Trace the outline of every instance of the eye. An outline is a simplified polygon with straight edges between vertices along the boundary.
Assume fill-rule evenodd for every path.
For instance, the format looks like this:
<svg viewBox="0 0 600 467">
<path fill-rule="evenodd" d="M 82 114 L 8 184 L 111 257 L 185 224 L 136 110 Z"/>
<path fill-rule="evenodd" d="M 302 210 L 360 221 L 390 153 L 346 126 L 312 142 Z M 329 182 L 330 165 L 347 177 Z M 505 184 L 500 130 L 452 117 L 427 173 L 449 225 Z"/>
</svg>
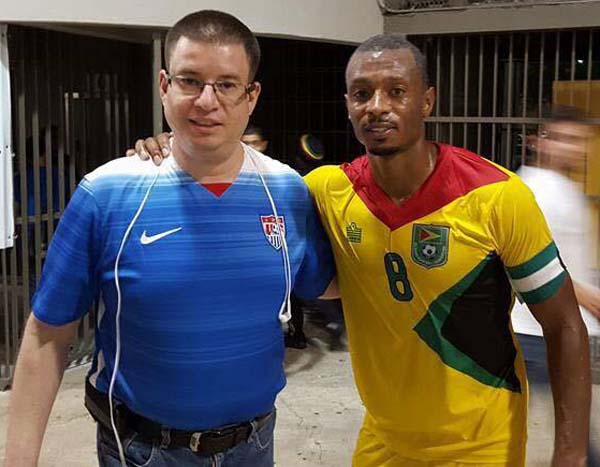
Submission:
<svg viewBox="0 0 600 467">
<path fill-rule="evenodd" d="M 228 93 L 236 90 L 238 86 L 238 84 L 234 82 L 228 81 L 220 81 L 215 83 L 216 86 L 218 90 L 224 93 Z"/>
<path fill-rule="evenodd" d="M 199 88 L 201 82 L 198 80 L 193 78 L 187 77 L 179 77 L 178 79 L 181 85 L 190 88 L 195 87 Z"/>
<path fill-rule="evenodd" d="M 405 89 L 404 89 L 400 87 L 395 87 L 391 89 L 389 95 L 393 98 L 399 98 L 403 97 L 405 93 Z"/>
<path fill-rule="evenodd" d="M 369 100 L 371 96 L 371 93 L 364 89 L 357 89 L 352 91 L 351 96 L 352 100 L 356 102 L 365 102 Z"/>
</svg>

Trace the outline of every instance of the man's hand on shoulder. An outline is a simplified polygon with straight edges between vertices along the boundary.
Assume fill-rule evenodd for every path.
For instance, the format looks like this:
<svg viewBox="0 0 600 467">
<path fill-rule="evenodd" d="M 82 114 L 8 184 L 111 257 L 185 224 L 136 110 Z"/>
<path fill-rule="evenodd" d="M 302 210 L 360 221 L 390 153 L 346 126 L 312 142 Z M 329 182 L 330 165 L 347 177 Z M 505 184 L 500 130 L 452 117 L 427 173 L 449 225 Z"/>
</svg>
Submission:
<svg viewBox="0 0 600 467">
<path fill-rule="evenodd" d="M 156 136 L 143 139 L 138 139 L 135 144 L 135 149 L 128 149 L 125 154 L 129 157 L 137 155 L 141 160 L 147 160 L 151 158 L 155 165 L 159 166 L 165 158 L 171 154 L 170 143 L 170 138 L 172 137 L 172 133 L 162 133 Z"/>
</svg>

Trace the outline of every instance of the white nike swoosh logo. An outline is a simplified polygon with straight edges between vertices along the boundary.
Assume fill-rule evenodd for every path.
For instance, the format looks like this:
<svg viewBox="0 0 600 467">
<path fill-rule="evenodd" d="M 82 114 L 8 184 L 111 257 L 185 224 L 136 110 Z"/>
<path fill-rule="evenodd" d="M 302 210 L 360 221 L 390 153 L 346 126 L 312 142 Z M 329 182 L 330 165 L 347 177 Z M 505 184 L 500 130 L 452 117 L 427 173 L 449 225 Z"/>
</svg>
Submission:
<svg viewBox="0 0 600 467">
<path fill-rule="evenodd" d="M 140 237 L 140 241 L 142 245 L 147 245 L 155 242 L 165 237 L 181 230 L 183 227 L 179 227 L 167 231 L 150 236 L 147 236 L 145 229 Z"/>
</svg>

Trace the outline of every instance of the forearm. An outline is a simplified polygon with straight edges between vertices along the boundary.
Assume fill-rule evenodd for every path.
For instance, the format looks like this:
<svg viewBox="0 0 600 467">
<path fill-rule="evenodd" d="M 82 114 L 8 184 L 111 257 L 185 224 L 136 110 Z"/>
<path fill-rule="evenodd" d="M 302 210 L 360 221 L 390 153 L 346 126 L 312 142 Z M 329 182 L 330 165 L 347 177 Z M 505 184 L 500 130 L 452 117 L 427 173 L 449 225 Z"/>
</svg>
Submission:
<svg viewBox="0 0 600 467">
<path fill-rule="evenodd" d="M 340 295 L 336 278 L 334 278 L 328 286 L 324 293 L 318 298 L 324 300 L 328 300 L 339 299 Z"/>
<path fill-rule="evenodd" d="M 68 346 L 63 343 L 54 341 L 46 341 L 33 331 L 32 332 L 31 319 L 27 326 L 16 367 L 11 396 L 6 451 L 5 467 L 23 467 L 36 466 L 49 415 L 53 404 L 67 363 L 68 351 Z"/>
<path fill-rule="evenodd" d="M 585 466 L 589 435 L 589 417 L 591 397 L 589 348 L 587 334 L 584 324 L 577 325 L 566 325 L 555 330 L 545 332 L 545 337 L 547 344 L 549 370 L 554 402 L 555 414 L 555 465 Z M 568 463 L 563 462 L 568 458 Z M 560 464 L 556 460 L 561 459 Z"/>
</svg>

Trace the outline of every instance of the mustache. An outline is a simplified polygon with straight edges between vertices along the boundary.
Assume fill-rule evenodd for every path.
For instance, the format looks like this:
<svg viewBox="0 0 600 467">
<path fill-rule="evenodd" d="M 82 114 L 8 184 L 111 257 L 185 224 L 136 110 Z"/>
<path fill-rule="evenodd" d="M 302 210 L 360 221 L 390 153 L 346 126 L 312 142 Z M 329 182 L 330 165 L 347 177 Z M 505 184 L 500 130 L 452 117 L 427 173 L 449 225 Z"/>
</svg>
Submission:
<svg viewBox="0 0 600 467">
<path fill-rule="evenodd" d="M 375 119 L 371 119 L 366 122 L 366 126 L 375 125 L 395 125 L 395 123 L 392 119 L 388 118 L 377 118 Z"/>
</svg>

